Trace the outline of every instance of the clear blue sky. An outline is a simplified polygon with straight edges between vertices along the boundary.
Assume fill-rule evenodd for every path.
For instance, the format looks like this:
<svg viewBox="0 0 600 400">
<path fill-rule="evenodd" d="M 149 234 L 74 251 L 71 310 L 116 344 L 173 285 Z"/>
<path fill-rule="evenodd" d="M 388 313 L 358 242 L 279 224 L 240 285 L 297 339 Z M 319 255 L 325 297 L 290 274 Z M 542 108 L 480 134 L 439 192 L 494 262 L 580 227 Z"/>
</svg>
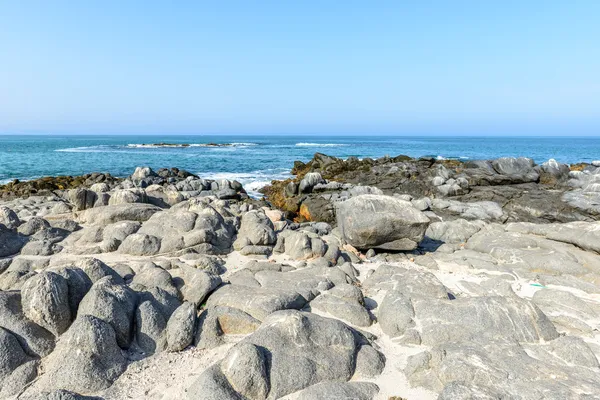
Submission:
<svg viewBox="0 0 600 400">
<path fill-rule="evenodd" d="M 600 135 L 600 0 L 495 1 L 225 1 L 53 1 L 0 0 L 0 133 L 230 133 L 435 134 Z"/>
</svg>

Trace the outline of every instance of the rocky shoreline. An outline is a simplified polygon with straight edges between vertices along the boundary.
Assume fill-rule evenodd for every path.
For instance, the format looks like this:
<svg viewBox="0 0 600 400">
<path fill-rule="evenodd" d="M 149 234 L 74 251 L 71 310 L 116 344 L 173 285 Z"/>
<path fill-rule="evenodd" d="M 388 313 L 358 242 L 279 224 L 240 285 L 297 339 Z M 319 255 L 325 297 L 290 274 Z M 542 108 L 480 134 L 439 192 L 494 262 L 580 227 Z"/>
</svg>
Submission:
<svg viewBox="0 0 600 400">
<path fill-rule="evenodd" d="M 401 156 L 378 159 L 340 159 L 317 153 L 309 163 L 295 162 L 292 179 L 274 182 L 264 190 L 266 201 L 251 200 L 237 180 L 206 180 L 177 168 L 157 170 L 139 166 L 128 179 L 99 173 L 12 183 L 0 187 L 0 398 L 39 399 L 306 399 L 534 399 L 597 398 L 600 393 L 600 222 L 600 163 L 565 165 L 552 160 L 539 165 L 524 157 L 465 162 Z"/>
</svg>

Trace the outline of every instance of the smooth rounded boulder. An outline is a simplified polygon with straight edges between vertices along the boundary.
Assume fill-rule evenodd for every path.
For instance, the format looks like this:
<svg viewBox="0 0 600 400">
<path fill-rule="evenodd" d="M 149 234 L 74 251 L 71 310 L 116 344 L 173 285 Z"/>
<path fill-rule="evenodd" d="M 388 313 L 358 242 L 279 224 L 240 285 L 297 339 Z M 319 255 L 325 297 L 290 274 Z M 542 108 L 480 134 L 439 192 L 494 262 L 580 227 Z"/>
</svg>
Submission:
<svg viewBox="0 0 600 400">
<path fill-rule="evenodd" d="M 343 238 L 351 245 L 362 250 L 374 248 L 399 251 L 415 249 L 422 240 L 430 221 L 428 217 L 407 201 L 384 195 L 361 195 L 339 203 L 336 211 L 337 223 Z"/>
</svg>

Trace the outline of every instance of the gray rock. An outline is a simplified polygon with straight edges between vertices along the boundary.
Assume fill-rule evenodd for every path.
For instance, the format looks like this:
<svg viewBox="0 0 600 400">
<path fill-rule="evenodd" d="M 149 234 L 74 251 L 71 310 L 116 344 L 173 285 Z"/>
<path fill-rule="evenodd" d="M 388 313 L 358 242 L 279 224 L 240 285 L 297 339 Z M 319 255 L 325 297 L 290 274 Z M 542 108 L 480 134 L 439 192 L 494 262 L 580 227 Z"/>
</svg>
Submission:
<svg viewBox="0 0 600 400">
<path fill-rule="evenodd" d="M 9 229 L 16 229 L 21 223 L 20 219 L 14 211 L 9 208 L 5 206 L 0 206 L 0 223 Z"/>
<path fill-rule="evenodd" d="M 221 362 L 221 371 L 233 389 L 246 398 L 255 400 L 266 399 L 269 392 L 269 379 L 267 371 L 267 364 L 266 357 L 263 351 L 253 344 L 243 342 L 232 348 Z"/>
<path fill-rule="evenodd" d="M 301 309 L 306 303 L 306 299 L 296 292 L 288 292 L 275 289 L 256 287 L 250 287 L 232 284 L 223 286 L 214 292 L 208 299 L 207 306 L 225 306 L 241 310 L 255 318 L 262 321 L 270 314 L 278 310 L 293 309 Z"/>
<path fill-rule="evenodd" d="M 44 271 L 29 279 L 24 285 L 22 289 L 22 306 L 25 316 L 31 320 L 44 328 L 56 336 L 60 335 L 67 330 L 71 322 L 71 309 L 69 303 L 69 289 L 67 280 L 54 272 Z"/>
<path fill-rule="evenodd" d="M 409 203 L 390 196 L 364 195 L 339 203 L 336 211 L 338 226 L 345 241 L 358 249 L 364 249 L 377 248 L 389 250 L 413 250 L 423 238 L 429 222 L 428 218 Z"/>
<path fill-rule="evenodd" d="M 20 365 L 8 376 L 2 382 L 0 393 L 0 398 L 8 398 L 19 394 L 28 383 L 32 382 L 37 377 L 40 360 L 30 360 Z"/>
<path fill-rule="evenodd" d="M 88 276 L 92 283 L 94 283 L 103 278 L 107 276 L 111 277 L 118 283 L 123 283 L 123 281 L 119 274 L 118 274 L 111 268 L 106 264 L 100 260 L 95 258 L 81 258 L 74 262 L 72 266 L 79 268 Z"/>
<path fill-rule="evenodd" d="M 164 350 L 166 346 L 165 330 L 167 326 L 167 322 L 156 301 L 146 300 L 140 303 L 135 312 L 135 334 L 137 345 L 146 353 L 150 354 Z"/>
<path fill-rule="evenodd" d="M 52 334 L 40 326 L 25 317 L 22 310 L 20 292 L 16 291 L 5 291 L 0 293 L 0 326 L 15 335 L 21 346 L 28 355 L 34 357 L 44 357 L 54 350 L 55 339 Z"/>
<path fill-rule="evenodd" d="M 215 364 L 204 371 L 196 381 L 187 389 L 186 398 L 190 400 L 194 399 L 213 400 L 246 400 L 243 396 L 236 392 L 231 386 L 222 372 L 219 365 Z"/>
<path fill-rule="evenodd" d="M 79 307 L 78 316 L 90 315 L 102 320 L 111 325 L 114 330 L 117 342 L 121 348 L 127 349 L 131 341 L 133 330 L 133 322 L 137 299 L 136 293 L 125 285 L 116 282 L 110 277 L 105 277 L 96 282 L 82 300 Z"/>
<path fill-rule="evenodd" d="M 213 275 L 201 270 L 186 266 L 180 266 L 183 273 L 184 286 L 180 290 L 184 300 L 197 305 L 197 306 L 202 304 L 209 293 L 216 289 L 222 282 L 221 278 L 219 276 Z"/>
<path fill-rule="evenodd" d="M 249 245 L 257 245 L 261 246 L 270 245 L 274 245 L 276 241 L 276 237 L 273 225 L 271 221 L 262 210 L 252 210 L 243 215 L 240 228 L 238 232 L 238 236 L 233 245 L 235 250 L 240 250 Z"/>
<path fill-rule="evenodd" d="M 254 318 L 247 313 L 234 308 L 223 306 L 209 306 L 201 314 L 197 321 L 197 326 L 195 330 L 194 345 L 200 349 L 210 349 L 223 344 L 224 339 L 224 335 L 245 335 L 254 332 L 260 325 L 260 321 Z"/>
<path fill-rule="evenodd" d="M 86 393 L 98 391 L 109 387 L 120 374 L 126 369 L 127 361 L 117 343 L 115 332 L 110 324 L 90 315 L 80 315 L 73 323 L 70 328 L 61 339 L 56 351 L 49 356 L 45 363 L 46 372 L 42 375 L 37 383 L 38 387 L 52 390 L 63 389 Z"/>
<path fill-rule="evenodd" d="M 211 388 L 213 393 L 221 393 L 222 397 L 210 398 L 243 398 L 242 394 L 254 399 L 263 399 L 267 382 L 270 386 L 268 399 L 277 399 L 319 383 L 330 381 L 347 381 L 354 375 L 355 361 L 358 345 L 356 333 L 339 321 L 322 317 L 309 313 L 288 310 L 274 313 L 268 316 L 259 329 L 231 349 L 228 357 L 219 363 L 223 372 L 211 369 L 205 372 L 193 386 L 195 388 Z M 231 360 L 239 356 L 243 360 L 242 365 L 236 365 Z M 242 366 L 248 366 L 252 373 L 245 376 Z M 239 394 L 234 388 L 245 391 Z M 268 365 L 266 358 L 260 354 L 268 355 Z"/>
<path fill-rule="evenodd" d="M 0 257 L 10 256 L 19 252 L 23 247 L 27 241 L 27 239 L 16 232 L 0 224 Z"/>
<path fill-rule="evenodd" d="M 104 226 L 121 221 L 137 221 L 141 222 L 149 219 L 153 215 L 161 210 L 161 208 L 147 204 L 133 203 L 135 204 L 126 204 L 97 207 L 84 211 L 78 214 L 79 223 L 93 223 Z"/>
<path fill-rule="evenodd" d="M 0 328 L 0 383 L 7 377 L 18 367 L 27 361 L 29 358 L 19 343 L 16 337 L 9 331 L 1 327 Z"/>
<path fill-rule="evenodd" d="M 66 198 L 73 206 L 76 211 L 87 210 L 93 208 L 95 203 L 97 199 L 97 193 L 93 191 L 83 188 L 68 190 L 66 194 Z"/>
<path fill-rule="evenodd" d="M 368 382 L 324 382 L 309 387 L 301 391 L 298 396 L 298 400 L 327 400 L 338 399 L 367 400 L 373 400 L 379 391 L 379 387 L 376 384 Z"/>
<path fill-rule="evenodd" d="M 310 308 L 326 312 L 353 325 L 361 327 L 366 327 L 370 326 L 372 321 L 368 312 L 364 306 L 364 300 L 362 292 L 358 287 L 346 284 L 342 284 L 324 292 L 319 296 L 310 302 Z"/>
<path fill-rule="evenodd" d="M 120 253 L 141 256 L 147 256 L 157 254 L 161 248 L 161 239 L 157 237 L 140 233 L 136 233 L 128 236 L 123 242 L 119 248 Z"/>
<path fill-rule="evenodd" d="M 184 302 L 171 316 L 168 321 L 166 330 L 167 342 L 167 350 L 174 352 L 183 350 L 193 342 L 194 338 L 194 331 L 196 320 L 196 308 L 195 304 L 188 302 Z"/>
<path fill-rule="evenodd" d="M 308 193 L 312 192 L 312 190 L 316 185 L 321 183 L 325 183 L 325 181 L 322 177 L 320 173 L 312 172 L 314 173 L 307 173 L 301 181 L 298 189 L 299 193 Z"/>
<path fill-rule="evenodd" d="M 30 236 L 43 229 L 50 228 L 50 224 L 44 219 L 40 217 L 33 217 L 18 227 L 18 232 L 26 236 Z"/>
<path fill-rule="evenodd" d="M 389 290 L 378 307 L 377 318 L 383 332 L 391 337 L 403 336 L 408 328 L 415 326 L 414 319 L 414 312 L 412 304 L 409 297 L 399 290 Z"/>
<path fill-rule="evenodd" d="M 459 298 L 454 300 L 422 299 L 412 301 L 415 317 L 420 323 L 422 343 L 428 345 L 437 345 L 442 343 L 453 342 L 512 340 L 520 342 L 537 342 L 541 340 L 551 340 L 557 338 L 558 334 L 554 326 L 543 313 L 532 303 L 526 300 L 515 297 L 494 297 Z"/>
<path fill-rule="evenodd" d="M 426 236 L 431 239 L 447 243 L 458 243 L 465 242 L 472 236 L 480 230 L 484 224 L 482 221 L 475 221 L 471 222 L 463 219 L 452 220 L 454 221 L 435 222 L 431 223 L 427 229 Z"/>
</svg>

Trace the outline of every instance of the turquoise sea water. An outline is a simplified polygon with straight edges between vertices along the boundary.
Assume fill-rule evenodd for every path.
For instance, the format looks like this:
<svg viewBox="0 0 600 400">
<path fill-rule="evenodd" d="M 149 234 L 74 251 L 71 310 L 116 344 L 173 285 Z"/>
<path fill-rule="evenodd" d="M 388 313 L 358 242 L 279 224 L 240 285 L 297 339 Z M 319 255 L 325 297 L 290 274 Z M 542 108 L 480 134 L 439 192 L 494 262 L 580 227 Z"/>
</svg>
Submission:
<svg viewBox="0 0 600 400">
<path fill-rule="evenodd" d="M 390 155 L 428 156 L 463 159 L 487 159 L 505 156 L 527 156 L 540 163 L 551 158 L 567 163 L 572 163 L 600 159 L 600 138 L 520 138 L 508 137 L 500 138 L 486 137 L 380 137 L 367 135 L 347 137 L 337 136 L 258 136 L 254 135 L 232 136 L 223 135 L 215 136 L 198 135 L 188 136 L 70 136 L 49 135 L 45 136 L 0 136 L 0 184 L 16 178 L 23 180 L 44 176 L 65 175 L 78 175 L 91 172 L 109 172 L 116 176 L 126 176 L 132 173 L 136 166 L 144 165 L 157 169 L 163 167 L 175 167 L 182 168 L 206 178 L 227 178 L 240 180 L 249 191 L 254 191 L 272 180 L 287 177 L 295 159 L 309 161 L 316 151 L 340 157 L 356 156 L 360 158 Z M 159 142 L 191 144 L 191 147 L 165 148 L 148 148 L 140 145 Z M 205 147 L 201 145 L 211 142 L 234 144 L 230 147 Z"/>
</svg>

